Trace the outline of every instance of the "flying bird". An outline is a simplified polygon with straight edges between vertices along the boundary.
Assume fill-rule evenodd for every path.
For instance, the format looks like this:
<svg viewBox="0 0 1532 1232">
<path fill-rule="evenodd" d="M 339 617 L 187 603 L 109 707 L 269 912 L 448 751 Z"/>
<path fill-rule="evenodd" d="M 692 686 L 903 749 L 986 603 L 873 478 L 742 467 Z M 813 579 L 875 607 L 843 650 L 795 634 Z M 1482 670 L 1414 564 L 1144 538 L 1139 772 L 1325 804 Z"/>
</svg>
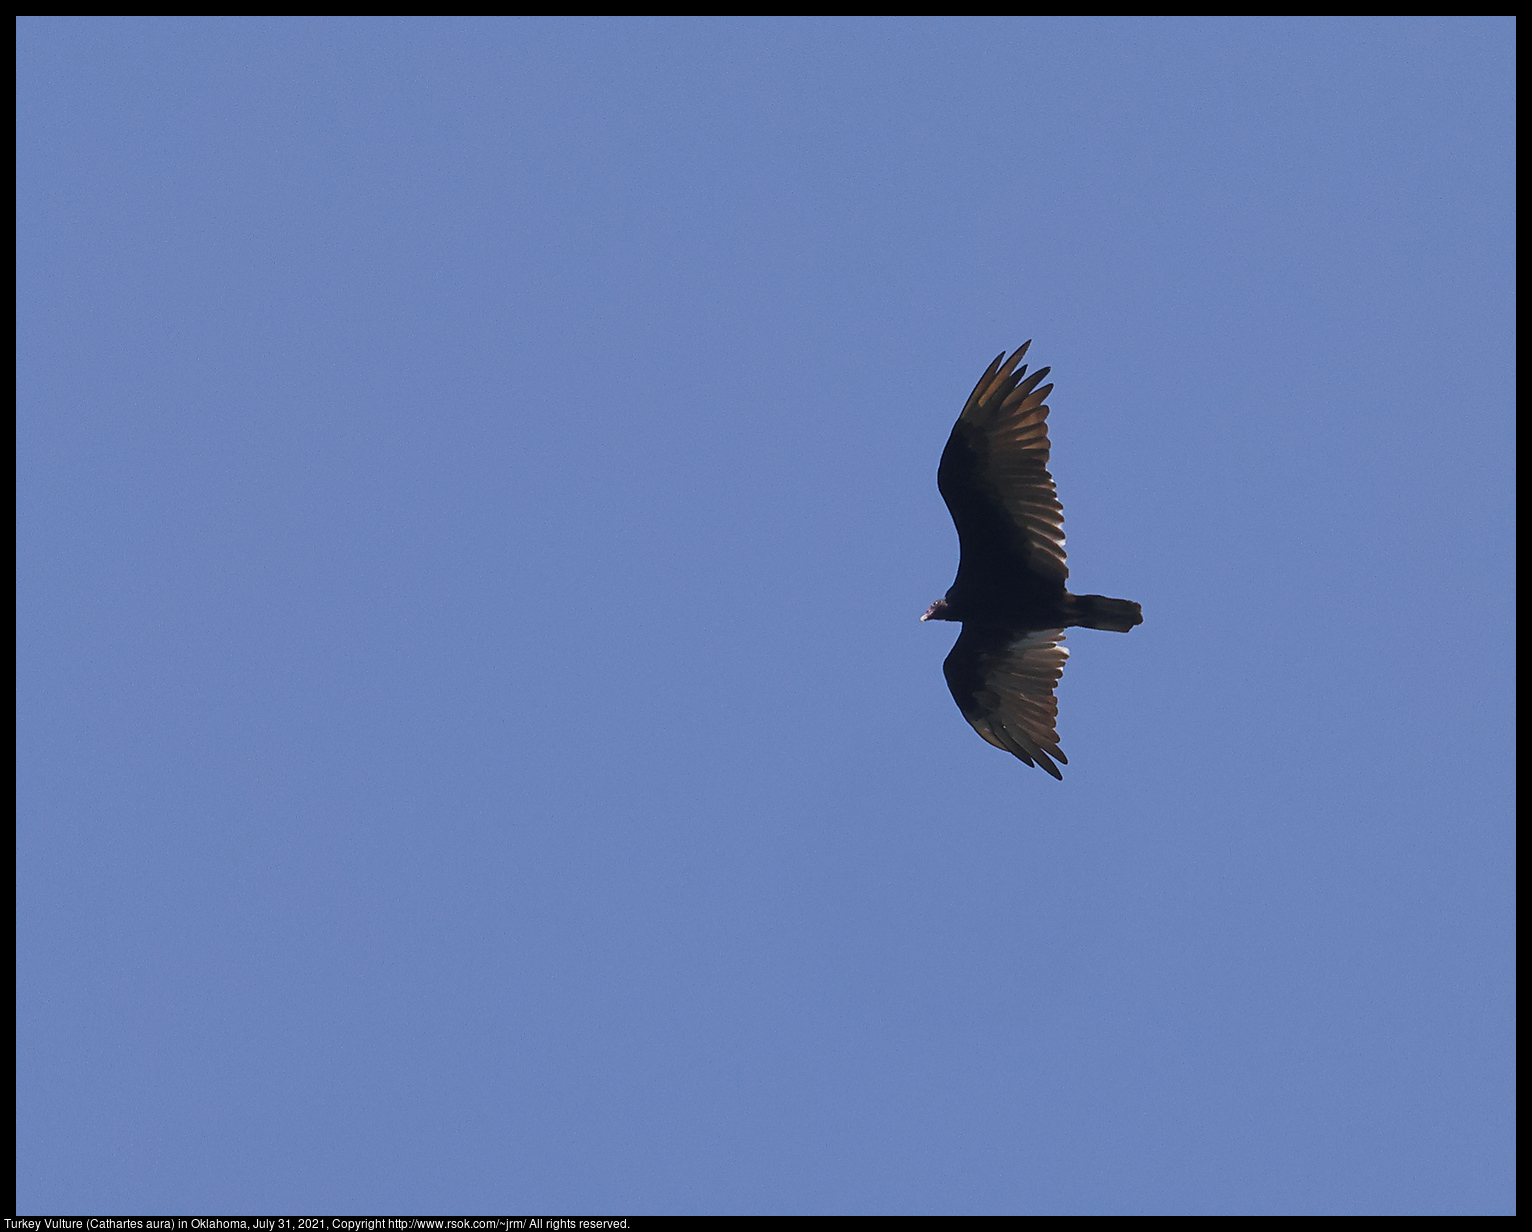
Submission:
<svg viewBox="0 0 1532 1232">
<path fill-rule="evenodd" d="M 1016 367 L 1030 345 L 1030 340 L 1009 356 L 998 355 L 978 383 L 959 416 L 940 460 L 937 484 L 957 527 L 961 559 L 954 584 L 920 619 L 963 622 L 961 632 L 942 669 L 961 714 L 987 742 L 1062 780 L 1056 762 L 1067 764 L 1056 734 L 1057 704 L 1054 691 L 1069 651 L 1061 645 L 1067 626 L 1126 632 L 1143 622 L 1137 601 L 1068 593 L 1062 510 L 1047 465 L 1050 453 L 1045 400 L 1055 386 L 1039 384 L 1051 369 L 1044 368 L 1026 377 L 1026 366 Z"/>
</svg>

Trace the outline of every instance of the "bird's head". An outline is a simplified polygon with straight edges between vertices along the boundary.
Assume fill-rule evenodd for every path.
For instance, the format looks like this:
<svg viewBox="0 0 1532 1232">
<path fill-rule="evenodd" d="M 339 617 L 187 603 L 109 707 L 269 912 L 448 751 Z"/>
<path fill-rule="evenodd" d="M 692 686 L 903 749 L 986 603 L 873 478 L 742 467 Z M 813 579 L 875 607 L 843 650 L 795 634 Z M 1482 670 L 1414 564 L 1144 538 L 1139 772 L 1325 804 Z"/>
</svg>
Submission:
<svg viewBox="0 0 1532 1232">
<path fill-rule="evenodd" d="M 933 620 L 946 620 L 951 618 L 947 615 L 948 607 L 946 599 L 937 599 L 919 619 L 923 622 Z"/>
</svg>

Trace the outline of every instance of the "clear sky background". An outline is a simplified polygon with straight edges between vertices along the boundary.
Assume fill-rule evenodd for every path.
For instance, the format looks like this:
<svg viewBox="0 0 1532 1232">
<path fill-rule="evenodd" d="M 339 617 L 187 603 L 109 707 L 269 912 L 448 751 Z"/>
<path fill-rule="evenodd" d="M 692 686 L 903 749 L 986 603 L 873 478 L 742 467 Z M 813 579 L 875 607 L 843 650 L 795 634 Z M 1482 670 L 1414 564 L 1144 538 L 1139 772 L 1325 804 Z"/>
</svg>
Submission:
<svg viewBox="0 0 1532 1232">
<path fill-rule="evenodd" d="M 19 1209 L 34 1213 L 798 1213 L 1152 1215 L 1502 1215 L 1512 1213 L 1512 22 L 1508 19 L 23 19 L 20 26 Z M 1060 695 L 1063 783 L 984 744 L 958 714 L 940 672 L 957 627 L 917 622 L 953 579 L 957 542 L 934 477 L 951 421 L 987 362 L 1026 339 L 1053 374 L 1053 469 L 1065 508 L 1074 589 L 1140 600 L 1146 622 L 1128 636 L 1076 630 Z"/>
</svg>

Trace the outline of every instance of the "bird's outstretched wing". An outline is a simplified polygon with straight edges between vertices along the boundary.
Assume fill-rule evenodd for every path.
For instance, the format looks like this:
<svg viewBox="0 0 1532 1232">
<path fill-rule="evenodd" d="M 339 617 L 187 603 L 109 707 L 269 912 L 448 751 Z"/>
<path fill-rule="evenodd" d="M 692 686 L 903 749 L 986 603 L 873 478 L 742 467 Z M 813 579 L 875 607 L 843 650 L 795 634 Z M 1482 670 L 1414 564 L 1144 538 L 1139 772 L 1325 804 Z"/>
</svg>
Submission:
<svg viewBox="0 0 1532 1232">
<path fill-rule="evenodd" d="M 944 672 L 954 699 L 965 718 L 986 741 L 1018 757 L 1028 765 L 1039 765 L 1058 780 L 1063 778 L 1053 761 L 1068 764 L 1060 750 L 1056 730 L 1057 703 L 1054 693 L 1068 655 L 1062 628 L 1025 632 L 999 627 L 965 623 L 958 639 L 944 663 Z"/>
<path fill-rule="evenodd" d="M 954 518 L 964 550 L 992 559 L 1000 550 L 1047 581 L 1061 586 L 1068 576 L 1062 510 L 1048 466 L 1050 451 L 1045 400 L 1054 385 L 1039 385 L 1050 369 L 1044 367 L 1027 378 L 1025 366 L 1016 367 L 1031 343 L 1027 342 L 1008 357 L 998 356 L 977 384 L 954 427 L 938 471 L 938 485 Z"/>
</svg>

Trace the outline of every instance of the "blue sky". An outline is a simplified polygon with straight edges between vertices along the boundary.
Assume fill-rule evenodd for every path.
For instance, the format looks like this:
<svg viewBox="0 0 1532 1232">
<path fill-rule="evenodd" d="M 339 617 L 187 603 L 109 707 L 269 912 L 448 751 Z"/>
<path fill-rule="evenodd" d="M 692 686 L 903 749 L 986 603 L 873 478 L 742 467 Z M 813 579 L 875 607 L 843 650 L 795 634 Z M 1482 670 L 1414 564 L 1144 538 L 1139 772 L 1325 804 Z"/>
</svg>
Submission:
<svg viewBox="0 0 1532 1232">
<path fill-rule="evenodd" d="M 23 1213 L 747 1213 L 1169 1215 L 1508 1215 L 1512 1210 L 1512 67 L 1510 19 L 31 19 L 19 24 L 19 1208 Z M 950 423 L 988 360 L 1027 339 L 1056 382 L 1051 425 L 1075 588 L 1140 600 L 1146 622 L 1127 636 L 1076 630 L 1060 695 L 1062 784 L 984 744 L 957 713 L 940 672 L 955 629 L 916 619 L 953 580 L 957 542 L 934 479 Z"/>
</svg>

